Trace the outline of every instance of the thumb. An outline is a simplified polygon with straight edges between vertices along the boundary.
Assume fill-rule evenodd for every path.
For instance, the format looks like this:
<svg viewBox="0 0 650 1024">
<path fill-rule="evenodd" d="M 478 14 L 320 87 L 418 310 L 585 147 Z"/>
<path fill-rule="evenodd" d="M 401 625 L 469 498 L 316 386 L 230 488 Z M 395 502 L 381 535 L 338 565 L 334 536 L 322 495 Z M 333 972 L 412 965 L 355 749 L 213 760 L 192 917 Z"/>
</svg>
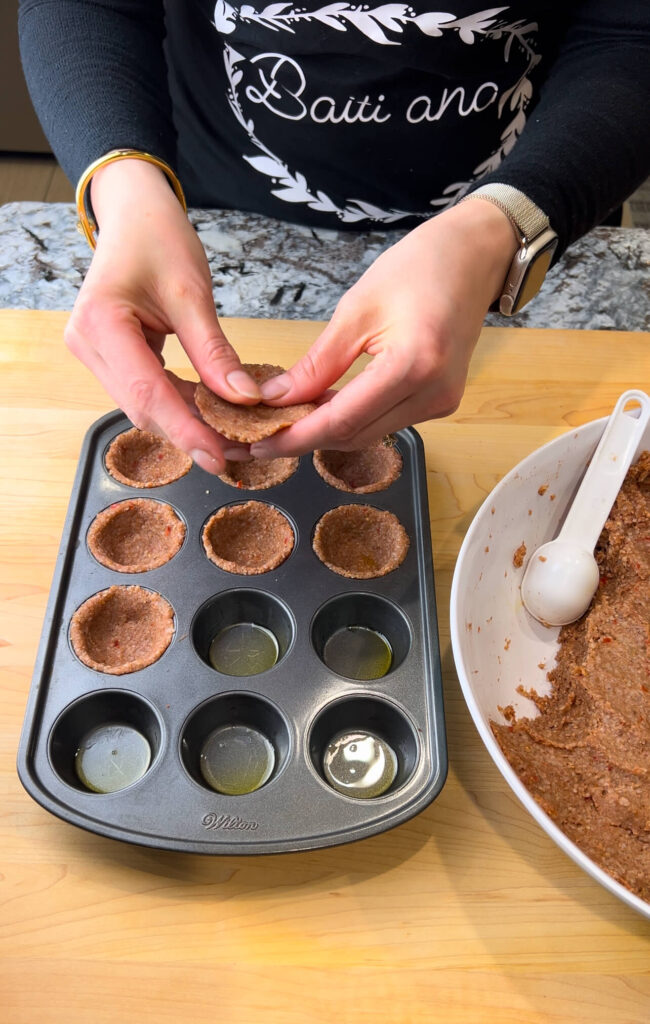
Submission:
<svg viewBox="0 0 650 1024">
<path fill-rule="evenodd" d="M 337 381 L 346 372 L 363 349 L 363 342 L 348 329 L 340 327 L 332 321 L 326 327 L 302 358 L 288 371 L 261 384 L 260 389 L 263 400 L 272 404 L 285 405 L 312 401 L 320 396 Z"/>
<path fill-rule="evenodd" d="M 210 296 L 209 300 L 183 310 L 174 322 L 176 332 L 183 347 L 189 356 L 202 381 L 212 390 L 228 401 L 241 404 L 251 404 L 259 402 L 261 398 L 259 386 L 243 368 L 240 359 L 222 331 Z"/>
</svg>

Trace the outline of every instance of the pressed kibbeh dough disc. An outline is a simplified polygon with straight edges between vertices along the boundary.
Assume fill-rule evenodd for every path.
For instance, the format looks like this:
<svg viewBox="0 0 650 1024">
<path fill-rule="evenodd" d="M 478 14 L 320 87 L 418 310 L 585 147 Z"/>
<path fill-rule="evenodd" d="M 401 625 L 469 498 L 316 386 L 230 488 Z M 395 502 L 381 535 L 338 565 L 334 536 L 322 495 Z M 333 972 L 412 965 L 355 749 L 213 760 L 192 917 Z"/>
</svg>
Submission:
<svg viewBox="0 0 650 1024">
<path fill-rule="evenodd" d="M 313 549 L 322 562 L 332 571 L 347 578 L 358 579 L 368 579 L 383 576 L 397 568 L 405 559 L 410 543 L 407 533 L 397 517 L 391 512 L 364 505 L 351 504 L 336 507 L 323 515 L 316 525 L 313 540 Z"/>
<path fill-rule="evenodd" d="M 90 597 L 75 612 L 70 623 L 70 638 L 74 651 L 82 662 L 94 670 L 110 674 L 119 675 L 135 672 L 152 664 L 160 658 L 170 644 L 174 631 L 174 613 L 168 602 L 160 595 L 138 586 L 119 586 L 115 585 Z"/>
<path fill-rule="evenodd" d="M 235 574 L 252 575 L 265 573 L 279 566 L 292 552 L 295 541 L 294 532 L 286 516 L 272 506 L 260 501 L 250 501 L 241 504 L 224 506 L 210 517 L 203 529 L 203 545 L 208 558 L 222 569 Z"/>
<path fill-rule="evenodd" d="M 221 435 L 229 439 L 243 443 L 253 443 L 262 440 L 291 425 L 316 409 L 315 403 L 306 403 L 276 407 L 261 403 L 254 405 L 240 405 L 229 402 L 208 389 L 203 383 L 198 383 L 195 394 L 195 403 L 204 421 Z M 258 385 L 284 372 L 284 368 L 267 364 L 241 364 Z"/>
<path fill-rule="evenodd" d="M 134 427 L 118 435 L 111 443 L 106 453 L 105 463 L 108 473 L 122 483 L 132 487 L 145 488 L 162 486 L 171 483 L 185 475 L 193 465 L 192 460 L 186 453 L 177 449 L 168 441 L 151 432 L 139 429 Z"/>
<path fill-rule="evenodd" d="M 402 469 L 402 457 L 393 445 L 386 445 L 381 441 L 364 449 L 348 452 L 332 450 L 315 450 L 313 456 L 313 464 L 320 476 L 331 486 L 343 491 L 360 494 L 371 493 L 386 489 L 400 476 Z"/>
<path fill-rule="evenodd" d="M 88 547 L 94 557 L 103 565 L 118 572 L 129 573 L 145 572 L 165 564 L 179 551 L 185 537 L 186 527 L 170 505 L 150 499 L 138 498 L 115 503 L 99 513 L 90 526 L 87 536 Z"/>
</svg>

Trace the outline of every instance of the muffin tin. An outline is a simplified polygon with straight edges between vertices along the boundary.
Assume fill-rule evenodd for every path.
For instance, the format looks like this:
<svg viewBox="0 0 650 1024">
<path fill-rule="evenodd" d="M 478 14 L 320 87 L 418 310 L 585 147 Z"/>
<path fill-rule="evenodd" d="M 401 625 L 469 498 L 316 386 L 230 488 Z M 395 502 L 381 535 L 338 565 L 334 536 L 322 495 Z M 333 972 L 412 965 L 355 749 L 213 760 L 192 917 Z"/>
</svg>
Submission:
<svg viewBox="0 0 650 1024">
<path fill-rule="evenodd" d="M 297 471 L 285 482 L 260 492 L 233 487 L 196 467 L 172 483 L 149 489 L 132 488 L 110 476 L 105 467 L 105 453 L 113 439 L 132 426 L 118 410 L 95 422 L 86 435 L 66 521 L 28 701 L 18 757 L 18 770 L 23 785 L 35 800 L 60 818 L 98 834 L 151 847 L 209 854 L 259 854 L 325 847 L 366 837 L 400 824 L 425 808 L 439 793 L 446 778 L 447 758 L 423 445 L 412 428 L 397 433 L 395 441 L 403 460 L 402 475 L 385 490 L 363 495 L 335 490 L 315 470 L 311 455 L 301 457 Z M 163 656 L 145 669 L 117 676 L 95 671 L 78 660 L 70 640 L 71 616 L 89 597 L 112 586 L 136 585 L 163 596 L 174 610 L 174 636 Z M 315 524 L 326 511 L 349 502 L 389 510 L 399 518 L 411 541 L 404 563 L 384 577 L 365 580 L 346 579 L 326 568 L 311 549 Z M 100 564 L 87 549 L 87 533 L 96 516 L 114 502 L 141 497 L 168 503 L 187 527 L 181 549 L 164 565 L 145 572 L 124 574 Z M 266 502 L 286 515 L 296 535 L 293 551 L 277 569 L 255 576 L 228 573 L 208 560 L 200 538 L 205 524 L 218 508 L 251 500 Z M 272 774 L 262 787 L 246 795 L 226 796 L 208 787 L 200 769 L 200 749 L 215 729 L 241 724 L 264 733 L 275 754 Z M 397 775 L 390 789 L 379 797 L 361 800 L 337 792 L 325 780 L 322 754 L 336 733 L 361 729 L 380 735 L 397 754 Z M 98 793 L 86 789 L 75 770 L 75 756 L 84 735 L 113 722 L 132 727 L 146 739 L 151 753 L 148 768 L 138 781 L 116 792 Z M 277 664 L 258 675 L 236 677 L 217 672 L 209 662 L 209 646 L 218 629 L 245 620 L 270 629 L 278 642 Z M 381 678 L 361 680 L 330 672 L 321 657 L 329 636 L 347 624 L 375 629 L 388 639 L 394 652 L 391 669 Z"/>
</svg>

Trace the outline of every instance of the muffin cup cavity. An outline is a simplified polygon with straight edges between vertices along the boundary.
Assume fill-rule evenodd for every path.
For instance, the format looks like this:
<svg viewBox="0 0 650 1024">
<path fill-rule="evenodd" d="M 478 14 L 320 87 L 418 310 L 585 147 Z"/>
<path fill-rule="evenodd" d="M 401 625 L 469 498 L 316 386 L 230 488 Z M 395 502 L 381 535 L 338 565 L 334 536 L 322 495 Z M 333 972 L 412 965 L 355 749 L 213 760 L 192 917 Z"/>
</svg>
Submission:
<svg viewBox="0 0 650 1024">
<path fill-rule="evenodd" d="M 377 697 L 357 695 L 335 701 L 322 710 L 313 722 L 309 735 L 308 747 L 311 764 L 322 782 L 335 792 L 340 792 L 331 785 L 325 765 L 325 758 L 332 741 L 345 735 L 362 737 L 368 734 L 384 742 L 394 754 L 397 762 L 392 781 L 382 796 L 393 794 L 409 781 L 416 769 L 420 754 L 418 741 L 413 727 L 405 715 L 392 704 Z M 351 799 L 363 798 L 363 792 L 355 793 L 351 788 L 346 795 Z M 364 771 L 361 764 L 358 771 Z"/>
<path fill-rule="evenodd" d="M 224 471 L 218 478 L 232 487 L 248 490 L 264 490 L 282 484 L 292 476 L 297 470 L 299 463 L 299 457 L 288 457 L 269 459 L 253 459 L 247 462 L 232 461 L 228 460 Z"/>
<path fill-rule="evenodd" d="M 315 615 L 311 628 L 311 642 L 318 656 L 333 673 L 347 678 L 371 680 L 383 677 L 398 668 L 407 656 L 411 643 L 411 628 L 407 619 L 397 606 L 383 597 L 366 593 L 353 593 L 335 597 L 322 606 Z"/>
<path fill-rule="evenodd" d="M 170 505 L 153 499 L 137 498 L 115 503 L 98 514 L 88 530 L 87 539 L 88 548 L 98 562 L 108 568 L 121 573 L 137 573 L 150 571 L 170 561 L 182 546 L 186 532 L 186 525 Z"/>
<path fill-rule="evenodd" d="M 391 512 L 364 505 L 350 504 L 336 507 L 324 514 L 317 522 L 313 538 L 313 549 L 321 561 L 332 571 L 347 578 L 360 579 L 378 578 L 392 572 L 403 562 L 409 547 L 409 538 L 398 518 Z"/>
<path fill-rule="evenodd" d="M 359 494 L 372 493 L 387 489 L 402 473 L 402 457 L 394 446 L 379 442 L 364 449 L 348 452 L 333 450 L 316 450 L 313 455 L 313 464 L 320 476 L 331 486 L 339 490 Z"/>
<path fill-rule="evenodd" d="M 173 482 L 184 476 L 192 466 L 192 460 L 187 454 L 177 449 L 168 441 L 149 431 L 132 428 L 118 435 L 110 444 L 105 454 L 105 466 L 109 474 L 123 484 L 137 488 L 149 488 L 162 486 Z"/>
<path fill-rule="evenodd" d="M 90 693 L 64 709 L 52 728 L 49 740 L 49 758 L 55 773 L 68 785 L 83 792 L 105 793 L 130 788 L 151 769 L 162 747 L 163 733 L 161 722 L 154 708 L 140 696 L 121 690 L 104 690 Z M 97 743 L 97 755 L 94 759 L 90 777 L 84 785 L 79 755 L 83 746 Z M 117 741 L 111 749 L 103 743 L 105 729 Z"/>
<path fill-rule="evenodd" d="M 203 529 L 203 545 L 208 558 L 222 569 L 233 574 L 248 575 L 262 574 L 276 568 L 286 560 L 294 548 L 295 536 L 291 524 L 285 515 L 271 505 L 258 501 L 224 506 L 210 517 Z"/>
<path fill-rule="evenodd" d="M 210 699 L 197 707 L 183 726 L 180 747 L 181 760 L 189 776 L 206 790 L 226 796 L 241 797 L 272 782 L 284 768 L 291 750 L 291 734 L 287 721 L 278 708 L 267 700 L 256 695 L 231 692 Z M 226 765 L 213 758 L 220 743 L 225 745 L 226 753 L 232 760 Z M 266 765 L 260 767 L 259 762 L 266 752 L 269 756 Z M 251 755 L 259 763 L 251 767 Z"/>
<path fill-rule="evenodd" d="M 174 612 L 168 602 L 159 594 L 138 586 L 113 586 L 90 597 L 75 612 L 70 623 L 70 640 L 77 657 L 90 668 L 100 672 L 117 675 L 132 673 L 151 665 L 161 657 L 171 642 L 174 631 Z"/>
<path fill-rule="evenodd" d="M 289 610 L 278 598 L 267 592 L 255 590 L 236 589 L 219 593 L 204 603 L 195 616 L 190 629 L 191 641 L 200 658 L 214 669 L 228 675 L 255 675 L 273 666 L 261 667 L 265 664 L 259 653 L 243 650 L 239 659 L 231 658 L 228 663 L 223 656 L 215 661 L 213 644 L 216 638 L 224 635 L 225 631 L 243 624 L 250 624 L 268 632 L 277 644 L 276 665 L 282 660 L 292 645 L 295 634 L 295 623 Z"/>
</svg>

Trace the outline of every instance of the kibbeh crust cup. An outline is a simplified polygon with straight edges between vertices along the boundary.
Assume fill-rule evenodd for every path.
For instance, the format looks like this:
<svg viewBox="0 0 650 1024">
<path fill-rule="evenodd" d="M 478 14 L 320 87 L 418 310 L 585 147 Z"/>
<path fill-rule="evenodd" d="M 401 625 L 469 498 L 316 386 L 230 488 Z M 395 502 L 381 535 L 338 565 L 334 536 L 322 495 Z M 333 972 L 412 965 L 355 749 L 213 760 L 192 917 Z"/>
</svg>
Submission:
<svg viewBox="0 0 650 1024">
<path fill-rule="evenodd" d="M 192 460 L 186 453 L 177 449 L 168 441 L 148 431 L 131 428 L 116 437 L 107 450 L 105 460 L 106 470 L 118 481 L 131 487 L 144 488 L 156 487 L 171 483 L 185 475 L 193 465 Z"/>
<path fill-rule="evenodd" d="M 410 542 L 405 529 L 393 513 L 363 505 L 351 504 L 334 508 L 323 515 L 316 525 L 313 540 L 313 548 L 318 557 L 330 570 L 344 577 L 355 579 L 368 579 L 384 576 L 398 567 L 406 556 Z"/>
<path fill-rule="evenodd" d="M 150 499 L 136 498 L 115 503 L 99 513 L 90 526 L 87 536 L 87 544 L 92 555 L 103 565 L 118 572 L 129 573 L 145 572 L 165 564 L 179 551 L 185 537 L 186 527 L 170 505 Z"/>
<path fill-rule="evenodd" d="M 227 461 L 224 472 L 218 478 L 230 486 L 248 490 L 263 490 L 283 483 L 293 475 L 299 466 L 299 457 L 280 457 L 271 459 L 253 459 L 249 462 Z"/>
<path fill-rule="evenodd" d="M 97 671 L 115 675 L 127 674 L 143 669 L 158 660 L 170 644 L 174 631 L 174 612 L 168 602 L 160 595 L 138 586 L 113 586 L 90 597 L 73 614 L 70 627 L 70 639 L 75 653 L 84 664 Z"/>
<path fill-rule="evenodd" d="M 204 421 L 220 434 L 228 439 L 244 443 L 253 443 L 262 440 L 291 425 L 316 409 L 315 403 L 306 403 L 276 407 L 260 403 L 256 405 L 242 405 L 231 403 L 212 392 L 202 383 L 198 383 L 195 393 L 195 403 Z M 258 385 L 284 372 L 283 367 L 266 364 L 242 364 L 244 368 Z"/>
<path fill-rule="evenodd" d="M 286 516 L 270 505 L 256 500 L 240 504 L 224 506 L 211 516 L 203 530 L 203 544 L 208 558 L 218 566 L 228 572 L 245 575 L 252 575 L 265 573 L 279 566 L 292 552 L 295 541 L 294 532 Z"/>
<path fill-rule="evenodd" d="M 358 451 L 345 452 L 333 450 L 315 450 L 313 456 L 313 464 L 320 476 L 331 486 L 343 491 L 360 494 L 376 492 L 387 488 L 400 476 L 402 469 L 402 457 L 393 445 L 385 445 L 382 441 Z"/>
</svg>

